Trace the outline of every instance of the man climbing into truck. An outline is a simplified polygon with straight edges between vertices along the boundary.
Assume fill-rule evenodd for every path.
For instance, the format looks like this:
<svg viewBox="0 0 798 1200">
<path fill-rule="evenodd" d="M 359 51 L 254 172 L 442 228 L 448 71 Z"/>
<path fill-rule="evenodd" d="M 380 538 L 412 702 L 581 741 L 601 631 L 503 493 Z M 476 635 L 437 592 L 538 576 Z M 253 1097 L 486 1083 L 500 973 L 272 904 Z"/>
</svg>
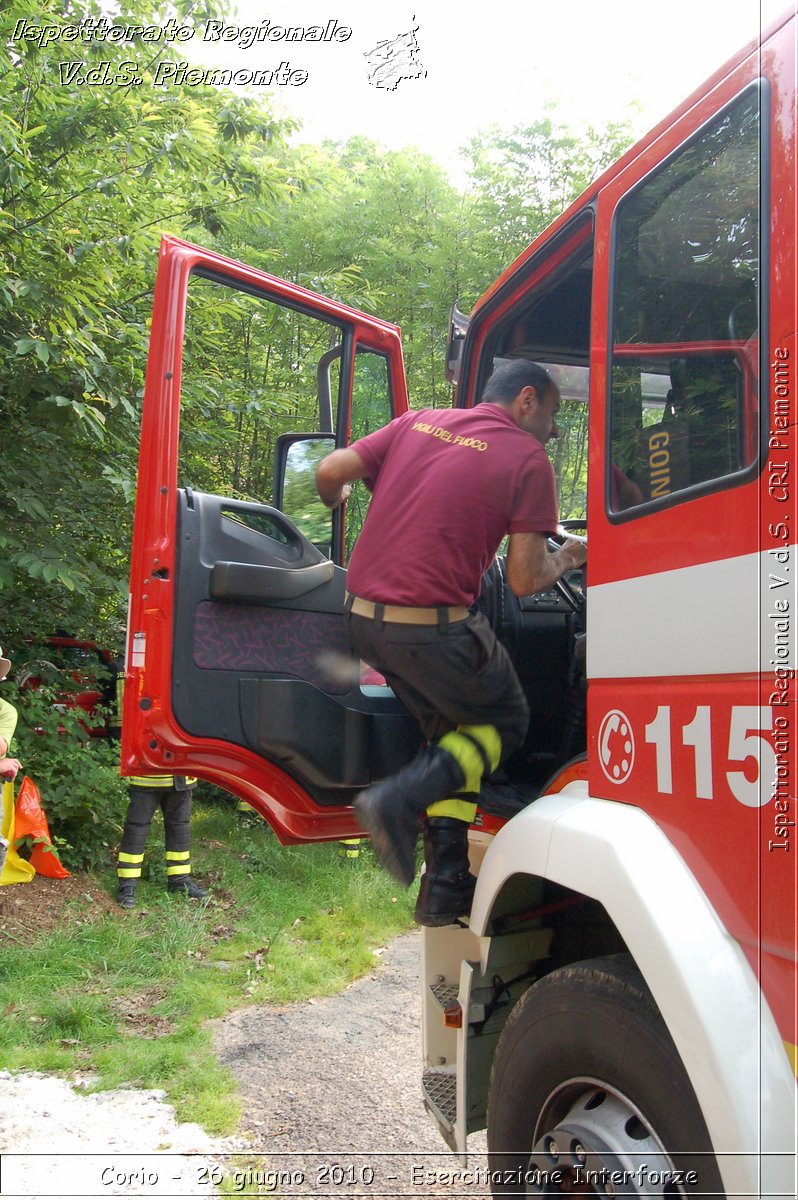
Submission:
<svg viewBox="0 0 798 1200">
<path fill-rule="evenodd" d="M 521 596 L 543 589 L 586 560 L 586 545 L 572 538 L 550 555 L 546 539 L 557 530 L 556 484 L 544 443 L 558 434 L 555 419 L 561 402 L 558 387 L 536 362 L 520 359 L 496 368 L 474 409 L 412 411 L 321 461 L 317 474 L 318 494 L 331 509 L 345 502 L 354 480 L 363 480 L 373 494 L 366 521 L 349 563 L 346 610 L 351 644 L 362 659 L 380 672 L 419 724 L 426 743 L 416 758 L 396 773 L 364 790 L 354 802 L 359 820 L 371 835 L 376 855 L 384 867 L 406 887 L 413 881 L 419 821 L 423 816 L 425 870 L 414 915 L 418 924 L 435 927 L 451 924 L 469 913 L 475 885 L 468 861 L 468 829 L 475 816 L 481 782 L 522 745 L 528 726 L 528 705 L 511 660 L 483 615 L 473 609 L 483 576 L 508 533 L 507 576 L 511 590 Z"/>
</svg>

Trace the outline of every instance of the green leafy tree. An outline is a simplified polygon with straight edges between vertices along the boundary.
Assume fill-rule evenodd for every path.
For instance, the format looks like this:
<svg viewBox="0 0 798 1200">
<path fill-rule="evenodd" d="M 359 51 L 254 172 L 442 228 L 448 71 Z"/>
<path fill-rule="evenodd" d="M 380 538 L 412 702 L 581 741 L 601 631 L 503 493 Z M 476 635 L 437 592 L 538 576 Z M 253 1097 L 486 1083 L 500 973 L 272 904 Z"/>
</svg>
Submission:
<svg viewBox="0 0 798 1200">
<path fill-rule="evenodd" d="M 592 126 L 574 131 L 557 118 L 555 106 L 549 106 L 544 117 L 528 126 L 516 126 L 508 132 L 495 126 L 480 133 L 469 143 L 470 170 L 468 199 L 471 206 L 470 222 L 473 232 L 468 255 L 462 258 L 461 294 L 466 308 L 518 254 L 522 251 L 627 148 L 632 140 L 632 117 L 599 130 Z M 560 514 L 563 518 L 583 517 L 586 511 L 588 410 L 585 404 L 566 402 L 557 417 L 560 436 L 550 449 L 558 486 Z"/>
<path fill-rule="evenodd" d="M 471 205 L 470 226 L 473 232 L 469 255 L 463 260 L 462 299 L 472 304 L 495 277 L 631 144 L 633 115 L 600 129 L 590 126 L 581 130 L 572 129 L 557 118 L 556 105 L 548 105 L 545 116 L 529 125 L 518 125 L 507 131 L 493 125 L 472 138 L 465 149 L 470 162 L 467 202 Z"/>
<path fill-rule="evenodd" d="M 254 254 L 254 263 L 278 275 L 401 325 L 411 402 L 417 406 L 450 404 L 452 392 L 443 375 L 443 357 L 450 308 L 456 297 L 457 238 L 462 217 L 461 197 L 440 166 L 416 149 L 388 150 L 363 137 L 353 137 L 347 143 L 297 147 L 295 164 L 304 180 L 301 190 L 283 202 L 274 228 L 258 231 L 245 216 L 239 228 L 244 243 L 240 253 Z"/>
<path fill-rule="evenodd" d="M 169 51 L 168 43 L 135 47 L 106 40 L 79 43 L 86 69 L 108 60 L 113 71 L 134 53 L 143 66 L 141 86 L 96 86 L 63 81 L 58 69 L 64 46 L 10 38 L 18 20 L 67 24 L 102 15 L 102 6 L 90 0 L 72 0 L 68 5 L 13 3 L 3 13 L 5 41 L 0 45 L 0 390 L 4 439 L 4 485 L 0 503 L 0 584 L 4 591 L 4 630 L 46 634 L 56 622 L 80 632 L 117 631 L 123 611 L 141 393 L 158 242 L 164 228 L 199 241 L 219 232 L 242 203 L 264 211 L 291 188 L 286 172 L 277 166 L 273 153 L 288 128 L 261 104 L 211 87 L 162 89 L 154 86 L 152 70 Z M 114 23 L 163 26 L 170 17 L 199 19 L 207 10 L 199 5 L 158 6 L 134 0 L 115 11 Z"/>
<path fill-rule="evenodd" d="M 118 769 L 119 747 L 105 738 L 89 736 L 81 708 L 63 705 L 69 680 L 62 676 L 55 682 L 43 682 L 37 690 L 23 689 L 13 699 L 20 713 L 14 744 L 14 753 L 24 763 L 24 772 L 34 780 L 39 788 L 51 835 L 62 862 L 70 870 L 105 868 L 111 861 L 120 836 L 126 808 L 127 791 Z"/>
</svg>

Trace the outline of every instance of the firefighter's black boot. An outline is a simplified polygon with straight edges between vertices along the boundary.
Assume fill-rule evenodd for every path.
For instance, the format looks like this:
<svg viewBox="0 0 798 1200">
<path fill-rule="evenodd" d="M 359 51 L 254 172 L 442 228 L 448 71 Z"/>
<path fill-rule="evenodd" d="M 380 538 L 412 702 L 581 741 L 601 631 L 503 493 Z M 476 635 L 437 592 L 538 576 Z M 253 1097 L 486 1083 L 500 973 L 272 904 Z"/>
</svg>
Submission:
<svg viewBox="0 0 798 1200">
<path fill-rule="evenodd" d="M 209 894 L 207 890 L 199 887 L 190 875 L 167 880 L 167 889 L 169 893 L 181 893 L 191 899 L 203 900 L 207 898 Z"/>
<path fill-rule="evenodd" d="M 425 869 L 415 910 L 415 922 L 421 926 L 436 927 L 449 925 L 469 916 L 477 879 L 469 872 L 468 843 L 468 823 L 449 817 L 427 817 L 424 826 Z"/>
<path fill-rule="evenodd" d="M 137 884 L 137 880 L 121 880 L 118 884 L 117 895 L 116 897 L 118 905 L 124 908 L 133 908 L 135 905 L 135 900 Z"/>
<path fill-rule="evenodd" d="M 405 887 L 409 887 L 415 875 L 415 849 L 418 836 L 420 815 L 432 804 L 456 792 L 463 786 L 464 774 L 454 757 L 446 750 L 434 746 L 425 749 L 410 763 L 394 775 L 365 790 L 353 802 L 361 826 L 371 835 L 375 855 L 382 866 Z"/>
</svg>

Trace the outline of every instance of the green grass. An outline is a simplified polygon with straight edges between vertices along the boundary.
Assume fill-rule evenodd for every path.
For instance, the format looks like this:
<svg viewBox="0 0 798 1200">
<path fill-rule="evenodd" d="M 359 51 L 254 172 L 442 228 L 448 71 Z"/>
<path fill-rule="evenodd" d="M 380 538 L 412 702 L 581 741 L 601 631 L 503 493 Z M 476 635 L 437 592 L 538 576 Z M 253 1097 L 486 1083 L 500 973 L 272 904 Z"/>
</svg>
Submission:
<svg viewBox="0 0 798 1200">
<path fill-rule="evenodd" d="M 213 1056 L 208 1021 L 246 1005 L 295 1002 L 336 992 L 375 965 L 374 950 L 412 924 L 413 892 L 403 893 L 376 865 L 366 844 L 357 860 L 341 859 L 336 844 L 282 848 L 264 822 L 243 824 L 228 802 L 195 804 L 192 826 L 192 860 L 195 874 L 211 886 L 212 902 L 203 905 L 166 895 L 162 866 L 162 829 L 154 822 L 147 848 L 149 877 L 139 885 L 138 908 L 86 918 L 25 944 L 3 943 L 0 959 L 0 1009 L 7 1017 L 0 1024 L 0 1069 L 28 1069 L 67 1074 L 78 1072 L 95 1076 L 97 1091 L 125 1085 L 164 1089 L 181 1120 L 197 1121 L 213 1134 L 234 1129 L 239 1113 L 234 1077 Z M 114 870 L 90 882 L 112 894 L 117 886 Z"/>
</svg>

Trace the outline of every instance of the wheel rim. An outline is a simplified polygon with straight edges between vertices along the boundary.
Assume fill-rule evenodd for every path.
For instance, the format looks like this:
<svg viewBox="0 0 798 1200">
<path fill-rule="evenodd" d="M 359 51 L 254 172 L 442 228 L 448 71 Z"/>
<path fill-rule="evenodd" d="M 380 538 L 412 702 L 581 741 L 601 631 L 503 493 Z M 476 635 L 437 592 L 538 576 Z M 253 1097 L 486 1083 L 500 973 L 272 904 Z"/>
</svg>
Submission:
<svg viewBox="0 0 798 1200">
<path fill-rule="evenodd" d="M 526 1195 L 544 1197 L 563 1195 L 592 1195 L 608 1197 L 674 1199 L 687 1194 L 679 1179 L 679 1173 L 656 1131 L 630 1100 L 616 1089 L 598 1080 L 572 1078 L 554 1090 L 542 1108 L 535 1132 L 535 1139 L 525 1178 Z"/>
</svg>

